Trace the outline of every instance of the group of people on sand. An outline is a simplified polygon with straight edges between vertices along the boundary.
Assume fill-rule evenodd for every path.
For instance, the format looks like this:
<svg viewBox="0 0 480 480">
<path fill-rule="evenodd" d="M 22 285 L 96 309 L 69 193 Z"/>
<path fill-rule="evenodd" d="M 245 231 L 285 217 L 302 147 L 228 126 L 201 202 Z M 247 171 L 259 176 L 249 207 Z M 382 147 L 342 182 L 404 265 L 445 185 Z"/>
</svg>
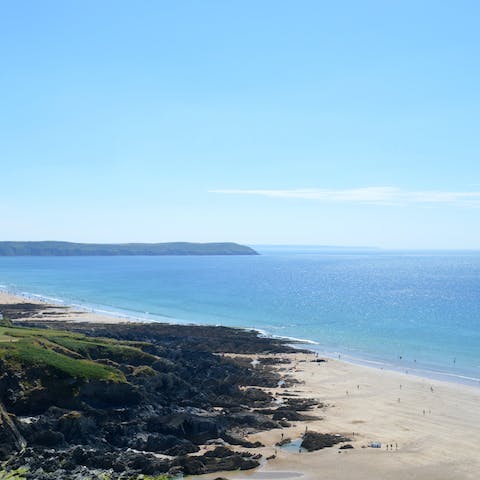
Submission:
<svg viewBox="0 0 480 480">
<path fill-rule="evenodd" d="M 389 451 L 394 451 L 394 447 L 395 445 L 395 450 L 398 450 L 398 444 L 396 443 L 394 444 L 386 444 L 386 450 Z"/>
</svg>

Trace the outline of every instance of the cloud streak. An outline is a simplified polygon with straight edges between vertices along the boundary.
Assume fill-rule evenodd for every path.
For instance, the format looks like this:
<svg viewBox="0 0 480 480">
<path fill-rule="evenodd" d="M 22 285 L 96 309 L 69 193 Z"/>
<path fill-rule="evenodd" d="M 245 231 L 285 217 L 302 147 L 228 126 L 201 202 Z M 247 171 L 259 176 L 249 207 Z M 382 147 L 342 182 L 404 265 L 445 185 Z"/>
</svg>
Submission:
<svg viewBox="0 0 480 480">
<path fill-rule="evenodd" d="M 281 199 L 300 199 L 331 203 L 352 203 L 368 205 L 391 206 L 401 206 L 418 205 L 431 206 L 438 205 L 480 208 L 480 191 L 459 192 L 435 190 L 421 190 L 417 191 L 401 189 L 396 187 L 384 186 L 386 187 L 368 187 L 349 189 L 324 189 L 320 188 L 302 189 L 224 189 L 210 190 L 210 193 L 234 195 L 240 195 L 257 196 Z"/>
</svg>

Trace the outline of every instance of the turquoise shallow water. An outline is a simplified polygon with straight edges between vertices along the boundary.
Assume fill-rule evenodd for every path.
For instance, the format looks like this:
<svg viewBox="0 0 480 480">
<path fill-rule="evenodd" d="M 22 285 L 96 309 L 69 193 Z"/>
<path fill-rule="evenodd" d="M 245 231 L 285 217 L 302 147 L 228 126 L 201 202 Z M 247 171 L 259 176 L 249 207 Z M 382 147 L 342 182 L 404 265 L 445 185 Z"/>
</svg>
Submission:
<svg viewBox="0 0 480 480">
<path fill-rule="evenodd" d="M 302 338 L 317 342 L 313 347 L 323 352 L 379 366 L 469 383 L 480 384 L 480 254 L 456 252 L 346 252 L 263 248 L 261 256 L 215 257 L 0 257 L 0 285 L 11 290 L 40 295 L 82 305 L 143 318 L 258 328 L 269 334 Z"/>
</svg>

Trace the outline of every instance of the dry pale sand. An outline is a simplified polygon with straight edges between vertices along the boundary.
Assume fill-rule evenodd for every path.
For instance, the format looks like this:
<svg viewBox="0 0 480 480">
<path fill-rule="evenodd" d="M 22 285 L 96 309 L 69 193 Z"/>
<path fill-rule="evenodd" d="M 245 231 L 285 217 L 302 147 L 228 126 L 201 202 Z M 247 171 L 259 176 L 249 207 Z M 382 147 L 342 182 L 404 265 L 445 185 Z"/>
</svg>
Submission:
<svg viewBox="0 0 480 480">
<path fill-rule="evenodd" d="M 301 479 L 356 480 L 378 479 L 387 480 L 478 480 L 480 476 L 480 388 L 465 386 L 426 379 L 400 373 L 381 370 L 330 359 L 324 363 L 312 363 L 313 354 L 282 355 L 292 363 L 278 366 L 301 382 L 290 389 L 275 389 L 277 394 L 289 392 L 299 396 L 319 399 L 329 406 L 314 411 L 320 420 L 299 423 L 289 428 L 249 435 L 249 441 L 260 440 L 266 447 L 257 450 L 267 457 L 277 452 L 276 459 L 266 461 L 257 471 L 206 475 L 194 478 L 209 480 L 221 476 L 234 480 Z M 339 452 L 337 446 L 308 454 L 274 447 L 282 435 L 296 440 L 301 436 L 307 425 L 309 430 L 325 433 L 339 433 L 352 438 L 353 450 Z M 58 315 L 48 315 L 49 319 L 114 323 L 128 320 L 72 308 L 58 308 Z M 0 303 L 16 303 L 26 299 L 0 291 Z M 374 441 L 382 442 L 382 449 L 362 448 Z M 393 445 L 393 451 L 386 451 L 386 444 Z M 27 299 L 40 304 L 38 300 Z"/>
<path fill-rule="evenodd" d="M 287 390 L 300 396 L 317 398 L 329 405 L 316 413 L 321 420 L 308 422 L 308 430 L 326 433 L 339 433 L 352 438 L 353 450 L 339 452 L 337 446 L 310 453 L 300 453 L 277 448 L 277 457 L 267 462 L 254 473 L 223 473 L 224 477 L 234 480 L 288 479 L 369 480 L 373 479 L 396 480 L 420 479 L 425 480 L 479 480 L 480 473 L 480 388 L 458 385 L 331 360 L 325 363 L 311 363 L 313 355 L 300 355 L 290 356 L 293 361 L 289 367 L 293 375 L 303 383 Z M 306 423 L 299 422 L 290 428 L 251 435 L 248 440 L 259 440 L 267 446 L 259 451 L 266 457 L 276 452 L 273 445 L 281 439 L 281 433 L 293 439 L 299 438 L 305 430 Z M 382 443 L 382 449 L 364 448 L 374 440 Z M 195 477 L 199 479 L 214 479 L 219 474 Z M 386 451 L 386 444 L 393 444 L 393 451 Z"/>
</svg>

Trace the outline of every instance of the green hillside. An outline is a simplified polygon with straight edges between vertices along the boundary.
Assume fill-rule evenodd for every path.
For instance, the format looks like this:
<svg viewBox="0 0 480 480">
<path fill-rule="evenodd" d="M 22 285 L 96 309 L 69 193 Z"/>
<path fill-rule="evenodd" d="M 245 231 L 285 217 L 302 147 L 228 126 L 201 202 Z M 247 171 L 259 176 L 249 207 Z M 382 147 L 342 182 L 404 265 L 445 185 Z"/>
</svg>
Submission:
<svg viewBox="0 0 480 480">
<path fill-rule="evenodd" d="M 0 256 L 94 256 L 145 255 L 149 256 L 168 255 L 257 255 L 256 251 L 249 247 L 233 243 L 189 243 L 185 242 L 157 243 L 153 244 L 145 243 L 110 244 L 98 244 L 76 243 L 54 241 L 20 242 L 7 241 L 0 243 Z"/>
</svg>

